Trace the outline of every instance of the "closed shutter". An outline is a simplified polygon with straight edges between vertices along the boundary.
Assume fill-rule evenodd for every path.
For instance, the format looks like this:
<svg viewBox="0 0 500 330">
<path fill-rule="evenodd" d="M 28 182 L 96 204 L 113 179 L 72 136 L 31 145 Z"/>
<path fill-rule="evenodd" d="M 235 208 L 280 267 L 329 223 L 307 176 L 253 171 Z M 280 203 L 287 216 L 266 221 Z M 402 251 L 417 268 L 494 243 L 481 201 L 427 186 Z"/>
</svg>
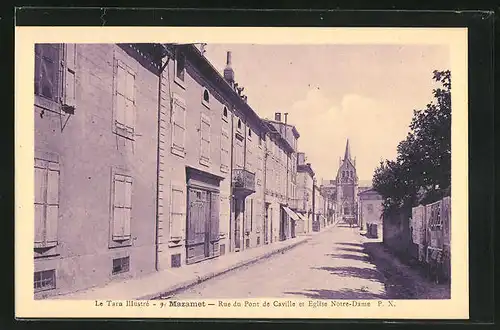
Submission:
<svg viewBox="0 0 500 330">
<path fill-rule="evenodd" d="M 173 240 L 181 239 L 183 232 L 183 227 L 185 223 L 186 198 L 185 197 L 184 188 L 180 185 L 172 185 L 171 194 L 171 203 L 170 210 L 171 208 L 170 221 L 170 238 Z"/>
<path fill-rule="evenodd" d="M 114 180 L 113 214 L 112 236 L 113 240 L 120 241 L 131 239 L 131 223 L 132 201 L 132 178 L 121 175 L 115 175 Z"/>
<path fill-rule="evenodd" d="M 172 147 L 177 150 L 184 151 L 185 145 L 185 137 L 186 107 L 184 103 L 179 98 L 174 97 L 173 112 L 172 119 L 173 117 L 172 140 Z"/>
<path fill-rule="evenodd" d="M 201 143 L 200 156 L 203 160 L 207 160 L 207 162 L 210 158 L 210 118 L 202 113 L 201 118 L 201 133 L 200 135 L 201 139 Z"/>
<path fill-rule="evenodd" d="M 248 198 L 246 199 L 245 200 L 245 232 L 251 232 L 252 230 L 252 220 L 253 213 L 252 215 L 253 207 L 253 199 L 249 198 Z"/>
<path fill-rule="evenodd" d="M 59 165 L 56 163 L 38 159 L 35 159 L 35 220 L 34 218 L 35 225 L 34 242 L 36 248 L 43 248 L 56 246 L 58 242 L 58 236 L 57 232 L 59 212 Z"/>
<path fill-rule="evenodd" d="M 217 241 L 219 238 L 219 230 L 220 214 L 219 209 L 220 211 L 220 197 L 219 193 L 211 193 L 211 198 L 210 207 L 211 205 L 210 233 L 211 241 Z"/>
<path fill-rule="evenodd" d="M 47 245 L 53 246 L 53 245 L 57 244 L 57 232 L 59 212 L 59 171 L 49 168 L 47 175 L 47 197 L 46 230 L 46 239 Z"/>
<path fill-rule="evenodd" d="M 199 217 L 199 209 L 197 201 L 197 191 L 192 189 L 188 189 L 188 200 L 189 204 L 188 213 L 188 218 L 187 233 L 186 237 L 187 245 L 193 245 L 196 241 L 195 237 L 197 221 Z"/>
<path fill-rule="evenodd" d="M 35 245 L 40 245 L 44 243 L 45 220 L 45 202 L 46 186 L 45 169 L 41 168 L 35 167 L 35 224 L 35 240 L 34 238 Z"/>
</svg>

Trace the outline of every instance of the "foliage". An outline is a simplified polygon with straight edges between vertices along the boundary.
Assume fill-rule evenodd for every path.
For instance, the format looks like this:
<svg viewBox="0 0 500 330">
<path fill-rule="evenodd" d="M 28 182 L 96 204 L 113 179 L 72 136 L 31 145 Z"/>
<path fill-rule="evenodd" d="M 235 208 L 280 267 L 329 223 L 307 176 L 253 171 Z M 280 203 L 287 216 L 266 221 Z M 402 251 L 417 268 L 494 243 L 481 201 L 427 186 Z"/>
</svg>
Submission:
<svg viewBox="0 0 500 330">
<path fill-rule="evenodd" d="M 432 79 L 441 86 L 433 90 L 434 100 L 421 110 L 414 110 L 412 121 L 409 126 L 410 130 L 405 140 L 401 141 L 397 148 L 397 160 L 384 160 L 375 171 L 373 179 L 373 186 L 384 198 L 383 204 L 385 213 L 395 209 L 414 206 L 421 202 L 436 199 L 443 194 L 443 190 L 449 188 L 451 181 L 451 74 L 449 70 L 443 71 L 434 70 Z"/>
</svg>

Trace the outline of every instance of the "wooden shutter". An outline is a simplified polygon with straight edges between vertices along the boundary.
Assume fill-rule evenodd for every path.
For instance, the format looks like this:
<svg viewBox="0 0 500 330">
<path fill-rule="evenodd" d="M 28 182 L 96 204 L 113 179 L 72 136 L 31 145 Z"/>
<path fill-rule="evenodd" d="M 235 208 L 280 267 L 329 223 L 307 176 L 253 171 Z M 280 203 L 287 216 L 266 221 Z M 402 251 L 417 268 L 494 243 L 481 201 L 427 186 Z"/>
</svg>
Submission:
<svg viewBox="0 0 500 330">
<path fill-rule="evenodd" d="M 47 188 L 46 221 L 46 232 L 45 238 L 47 246 L 53 246 L 57 244 L 57 234 L 59 211 L 59 171 L 49 167 L 47 174 Z"/>
<path fill-rule="evenodd" d="M 126 240 L 131 238 L 131 223 L 132 201 L 132 178 L 127 176 L 119 175 L 115 175 L 114 180 L 113 216 L 113 230 L 112 234 L 113 240 Z"/>
<path fill-rule="evenodd" d="M 76 92 L 76 44 L 64 44 L 64 57 L 63 76 L 64 82 L 63 103 L 70 106 L 75 106 Z"/>
<path fill-rule="evenodd" d="M 229 166 L 229 133 L 227 129 L 223 127 L 221 131 L 221 166 L 228 168 Z"/>
<path fill-rule="evenodd" d="M 122 177 L 115 174 L 114 183 L 113 220 L 113 240 L 120 240 L 124 239 L 124 222 L 125 214 L 124 216 L 125 194 L 125 185 Z"/>
<path fill-rule="evenodd" d="M 197 206 L 197 196 L 196 191 L 192 189 L 188 189 L 188 221 L 186 237 L 186 241 L 187 245 L 193 245 L 196 241 L 195 233 L 196 231 L 196 221 L 199 216 L 199 210 Z"/>
<path fill-rule="evenodd" d="M 250 198 L 246 198 L 245 201 L 245 208 L 244 212 L 245 218 L 245 231 L 247 232 L 251 232 L 252 228 L 252 207 L 253 203 L 251 202 L 254 201 Z"/>
<path fill-rule="evenodd" d="M 131 231 L 132 209 L 132 178 L 130 177 L 125 177 L 125 184 L 124 182 L 125 188 L 124 210 L 123 229 L 123 233 L 124 239 L 129 239 L 131 236 Z"/>
<path fill-rule="evenodd" d="M 211 241 L 216 241 L 219 239 L 219 235 L 220 209 L 220 197 L 219 193 L 215 193 L 213 192 L 209 195 L 211 195 L 210 208 L 211 212 L 210 221 L 210 233 Z"/>
<path fill-rule="evenodd" d="M 176 239 L 182 239 L 182 229 L 185 222 L 185 196 L 183 187 L 179 185 L 173 185 L 171 191 L 171 203 L 170 226 L 170 238 L 175 240 Z"/>
<path fill-rule="evenodd" d="M 127 69 L 125 81 L 126 108 L 125 115 L 125 124 L 129 132 L 133 132 L 135 125 L 135 74 L 129 69 Z"/>
<path fill-rule="evenodd" d="M 173 118 L 172 146 L 178 150 L 184 150 L 185 144 L 185 136 L 186 106 L 179 99 L 175 98 L 173 106 L 173 114 L 172 118 Z"/>
<path fill-rule="evenodd" d="M 116 60 L 115 69 L 116 70 L 115 77 L 116 80 L 115 85 L 115 118 L 118 128 L 125 128 L 126 124 L 126 108 L 127 104 L 126 99 L 126 68 L 122 65 L 120 61 Z"/>
<path fill-rule="evenodd" d="M 35 247 L 39 246 L 44 243 L 45 219 L 45 205 L 46 183 L 46 170 L 43 168 L 35 167 L 35 197 L 34 201 L 35 205 L 35 239 L 34 237 Z"/>
<path fill-rule="evenodd" d="M 210 158 L 210 118 L 202 113 L 201 118 L 201 123 L 200 132 L 201 144 L 200 155 L 202 159 L 209 160 Z"/>
</svg>

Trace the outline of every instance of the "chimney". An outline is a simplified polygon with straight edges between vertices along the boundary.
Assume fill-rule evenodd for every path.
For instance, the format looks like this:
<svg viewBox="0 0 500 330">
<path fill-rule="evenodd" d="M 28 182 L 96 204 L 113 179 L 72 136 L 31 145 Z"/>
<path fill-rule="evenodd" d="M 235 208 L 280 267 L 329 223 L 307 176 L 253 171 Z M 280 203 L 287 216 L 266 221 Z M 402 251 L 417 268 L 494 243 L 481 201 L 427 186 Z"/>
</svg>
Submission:
<svg viewBox="0 0 500 330">
<path fill-rule="evenodd" d="M 280 122 L 281 122 L 281 114 L 280 112 L 276 112 L 275 115 L 275 121 Z"/>
<path fill-rule="evenodd" d="M 231 65 L 231 51 L 227 51 L 227 57 L 226 66 L 224 70 L 224 78 L 232 87 L 234 83 L 234 72 Z"/>
</svg>

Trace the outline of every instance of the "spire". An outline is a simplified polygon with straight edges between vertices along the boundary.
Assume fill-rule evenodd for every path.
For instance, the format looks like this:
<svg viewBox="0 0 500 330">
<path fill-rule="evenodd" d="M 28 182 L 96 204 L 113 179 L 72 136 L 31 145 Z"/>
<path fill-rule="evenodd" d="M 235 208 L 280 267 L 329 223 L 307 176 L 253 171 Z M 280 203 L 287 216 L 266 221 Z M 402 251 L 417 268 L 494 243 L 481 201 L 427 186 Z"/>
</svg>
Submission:
<svg viewBox="0 0 500 330">
<path fill-rule="evenodd" d="M 345 151 L 344 160 L 351 160 L 350 148 L 349 144 L 349 140 L 347 137 L 346 147 Z"/>
</svg>

